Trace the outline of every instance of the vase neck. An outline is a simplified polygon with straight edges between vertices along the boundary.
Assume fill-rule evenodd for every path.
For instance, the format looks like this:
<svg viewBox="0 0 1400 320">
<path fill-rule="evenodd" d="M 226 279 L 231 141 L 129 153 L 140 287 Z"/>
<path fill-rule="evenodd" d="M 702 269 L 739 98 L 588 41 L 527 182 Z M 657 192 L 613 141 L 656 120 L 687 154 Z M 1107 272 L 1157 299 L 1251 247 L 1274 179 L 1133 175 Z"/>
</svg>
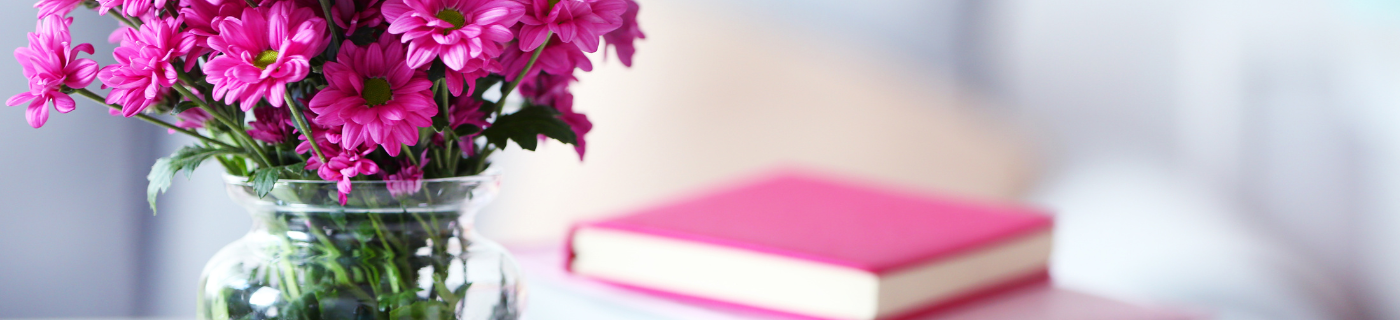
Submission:
<svg viewBox="0 0 1400 320">
<path fill-rule="evenodd" d="M 293 243 L 306 242 L 331 243 L 338 247 L 352 247 L 356 245 L 373 245 L 383 243 L 443 241 L 447 239 L 459 239 L 472 232 L 474 213 L 463 210 L 453 211 L 382 213 L 375 212 L 359 213 L 327 212 L 268 211 L 257 211 L 253 213 L 254 223 L 252 233 L 281 238 Z"/>
</svg>

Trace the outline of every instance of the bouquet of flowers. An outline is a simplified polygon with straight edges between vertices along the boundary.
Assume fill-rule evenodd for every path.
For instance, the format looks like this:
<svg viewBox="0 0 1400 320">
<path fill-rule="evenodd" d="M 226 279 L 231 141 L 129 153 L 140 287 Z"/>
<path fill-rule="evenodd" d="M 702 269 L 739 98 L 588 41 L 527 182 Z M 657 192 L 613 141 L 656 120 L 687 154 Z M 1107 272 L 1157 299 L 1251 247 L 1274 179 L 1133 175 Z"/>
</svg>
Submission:
<svg viewBox="0 0 1400 320">
<path fill-rule="evenodd" d="M 50 105 L 61 114 L 75 110 L 74 94 L 103 104 L 114 115 L 143 120 L 198 140 L 155 163 L 148 177 L 151 206 L 179 172 L 189 173 L 209 159 L 219 162 L 229 175 L 231 196 L 248 206 L 256 221 L 253 232 L 221 251 L 206 267 L 197 302 L 199 319 L 516 319 L 519 290 L 508 254 L 469 230 L 471 209 L 494 190 L 494 175 L 485 174 L 491 154 L 513 143 L 532 151 L 545 138 L 573 145 L 582 160 L 592 123 L 573 109 L 574 72 L 593 68 L 587 53 L 613 47 L 617 60 L 630 67 L 634 40 L 645 37 L 635 22 L 639 6 L 632 0 L 40 0 L 38 30 L 29 34 L 29 46 L 14 51 L 29 81 L 29 91 L 8 99 L 8 106 L 26 104 L 28 124 L 39 129 L 48 119 Z M 114 65 L 102 66 L 79 53 L 95 54 L 93 45 L 72 43 L 68 13 L 81 6 L 118 20 L 122 26 L 112 34 Z M 88 87 L 98 79 L 105 95 Z"/>
<path fill-rule="evenodd" d="M 149 176 L 148 196 L 154 210 L 156 196 L 168 188 L 174 174 L 192 171 L 211 158 L 232 175 L 246 177 L 262 197 L 281 179 L 336 181 L 341 205 L 352 191 L 352 180 L 382 180 L 412 183 L 421 179 L 477 175 L 489 166 L 488 156 L 512 142 L 530 151 L 545 137 L 573 145 L 582 159 L 592 124 L 585 115 L 575 112 L 569 86 L 576 81 L 574 70 L 591 71 L 592 65 L 585 53 L 613 47 L 617 60 L 630 67 L 634 40 L 645 37 L 636 24 L 637 4 L 632 0 L 41 0 L 34 6 L 39 9 L 37 31 L 29 34 L 29 46 L 14 51 L 29 81 L 29 91 L 9 98 L 7 105 L 27 104 L 28 124 L 39 129 L 49 117 L 48 105 L 61 114 L 75 110 L 74 94 L 108 106 L 111 114 L 143 120 L 199 140 L 156 162 Z M 93 45 L 71 43 L 69 13 L 81 6 L 121 21 L 109 40 L 120 45 L 112 52 L 117 64 L 101 66 L 79 53 L 94 54 Z M 518 91 L 524 103 L 507 105 L 507 98 Z M 88 88 L 97 79 L 107 95 Z"/>
</svg>

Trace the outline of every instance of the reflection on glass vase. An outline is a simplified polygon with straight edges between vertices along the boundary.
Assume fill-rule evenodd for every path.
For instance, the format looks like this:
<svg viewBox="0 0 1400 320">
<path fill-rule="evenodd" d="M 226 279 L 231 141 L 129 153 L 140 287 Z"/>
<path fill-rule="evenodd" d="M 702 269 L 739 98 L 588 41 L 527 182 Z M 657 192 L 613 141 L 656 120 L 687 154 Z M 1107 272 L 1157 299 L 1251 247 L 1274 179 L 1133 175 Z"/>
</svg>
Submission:
<svg viewBox="0 0 1400 320">
<path fill-rule="evenodd" d="M 524 292 L 515 262 L 504 248 L 474 232 L 472 222 L 476 212 L 494 198 L 499 186 L 499 175 L 492 173 L 476 176 L 423 180 L 417 183 L 376 181 L 353 182 L 353 190 L 342 206 L 338 197 L 336 182 L 281 180 L 265 197 L 259 198 L 251 184 L 238 177 L 226 177 L 229 194 L 250 212 L 255 224 L 250 232 L 215 255 L 204 269 L 198 293 L 198 319 L 288 319 L 409 319 L 518 320 Z"/>
</svg>

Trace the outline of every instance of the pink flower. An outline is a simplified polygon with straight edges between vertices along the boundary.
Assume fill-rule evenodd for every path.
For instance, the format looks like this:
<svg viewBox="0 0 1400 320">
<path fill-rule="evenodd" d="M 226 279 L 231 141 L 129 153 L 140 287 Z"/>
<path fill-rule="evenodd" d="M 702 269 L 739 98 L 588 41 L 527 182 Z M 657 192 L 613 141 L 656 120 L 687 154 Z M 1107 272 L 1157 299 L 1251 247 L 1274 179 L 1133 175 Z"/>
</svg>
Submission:
<svg viewBox="0 0 1400 320">
<path fill-rule="evenodd" d="M 230 17 L 238 17 L 247 7 L 246 1 L 238 0 L 181 0 L 179 14 L 184 17 L 188 32 L 195 35 L 197 48 L 190 53 L 191 57 L 187 57 L 185 61 L 194 61 L 194 57 L 202 56 L 213 51 L 206 39 L 219 33 L 214 26 L 223 20 Z M 187 68 L 194 66 L 194 63 L 188 63 Z"/>
<path fill-rule="evenodd" d="M 203 128 L 205 123 L 212 117 L 202 109 L 194 108 L 193 109 L 189 109 L 177 114 L 178 121 L 174 124 L 180 128 L 191 129 Z M 173 134 L 177 132 L 173 129 L 168 129 L 168 133 Z"/>
<path fill-rule="evenodd" d="M 106 86 L 114 88 L 105 101 L 122 106 L 122 114 L 127 117 L 136 115 L 161 98 L 169 87 L 173 86 L 178 79 L 177 71 L 171 63 L 176 58 L 190 52 L 194 47 L 195 39 L 192 34 L 178 31 L 183 18 L 153 19 L 142 25 L 140 29 L 127 29 L 119 47 L 112 52 L 118 64 L 106 66 L 97 75 Z"/>
<path fill-rule="evenodd" d="M 418 68 L 430 64 L 434 58 L 441 58 L 448 69 L 465 72 L 485 68 L 488 61 L 499 55 L 504 47 L 500 44 L 514 39 L 510 29 L 523 15 L 524 9 L 520 4 L 510 0 L 388 0 L 383 6 L 382 11 L 389 24 L 388 33 L 402 35 L 402 41 L 408 44 L 408 66 Z"/>
<path fill-rule="evenodd" d="M 483 68 L 470 71 L 458 71 L 450 69 L 446 69 L 444 74 L 445 78 L 444 82 L 453 96 L 459 96 L 463 95 L 463 91 L 464 83 L 467 89 L 465 93 L 470 93 L 475 91 L 476 80 L 492 73 L 499 73 L 502 69 L 500 62 L 493 59 L 487 61 Z"/>
<path fill-rule="evenodd" d="M 340 50 L 336 61 L 326 63 L 323 68 L 328 85 L 312 98 L 308 106 L 316 115 L 315 122 L 324 126 L 343 126 L 340 145 L 347 148 L 354 148 L 364 144 L 383 146 L 386 152 L 392 156 L 398 155 L 402 145 L 415 145 L 419 137 L 418 128 L 431 126 L 431 117 L 437 114 L 438 109 L 429 90 L 432 86 L 425 73 L 414 69 L 403 63 L 404 48 L 389 35 L 385 35 L 365 49 L 347 41 Z"/>
<path fill-rule="evenodd" d="M 336 143 L 341 140 L 339 133 L 342 129 L 338 127 L 328 127 L 311 124 L 312 135 L 315 140 L 317 146 L 325 157 L 331 158 L 339 155 L 340 148 Z M 297 134 L 298 140 L 301 141 L 294 151 L 299 154 L 312 154 L 305 169 L 314 171 L 319 169 L 321 166 L 320 158 L 315 155 L 310 143 L 307 142 L 305 135 Z"/>
<path fill-rule="evenodd" d="M 310 71 L 310 59 L 323 51 L 330 37 L 325 36 L 326 21 L 318 17 L 315 10 L 297 7 L 291 2 L 284 1 L 258 7 L 245 9 L 240 17 L 229 17 L 219 21 L 214 27 L 220 32 L 208 38 L 208 45 L 221 53 L 204 64 L 207 80 L 214 85 L 213 93 L 215 98 L 231 104 L 239 100 L 244 111 L 251 110 L 262 97 L 275 107 L 281 107 L 284 103 L 285 84 L 305 79 Z"/>
<path fill-rule="evenodd" d="M 125 36 L 126 30 L 135 30 L 129 26 L 123 25 L 118 25 L 118 27 L 112 31 L 109 35 L 107 39 L 109 43 L 120 44 L 122 40 Z"/>
<path fill-rule="evenodd" d="M 572 97 L 567 87 L 578 79 L 570 72 L 562 75 L 542 74 L 528 81 L 522 82 L 520 86 L 521 94 L 535 104 L 558 107 L 558 104 L 563 96 L 567 95 L 571 98 Z"/>
<path fill-rule="evenodd" d="M 585 115 L 574 111 L 572 107 L 572 103 L 573 97 L 571 93 L 560 97 L 556 107 L 561 113 L 560 117 L 565 123 L 569 125 L 576 136 L 575 148 L 581 160 L 584 158 L 586 147 L 586 142 L 585 138 L 586 134 L 590 132 L 593 126 Z"/>
<path fill-rule="evenodd" d="M 347 196 L 352 190 L 351 178 L 360 175 L 372 175 L 379 172 L 379 167 L 371 160 L 364 157 L 374 150 L 361 151 L 350 149 L 340 153 L 334 157 L 328 157 L 327 164 L 318 168 L 318 176 L 327 181 L 337 181 L 337 190 L 339 194 L 339 201 L 342 206 L 346 203 Z"/>
<path fill-rule="evenodd" d="M 421 190 L 424 173 L 421 166 L 416 166 L 407 161 L 403 161 L 398 172 L 393 174 L 388 174 L 383 178 L 386 182 L 386 187 L 392 196 L 396 197 L 416 193 Z M 426 166 L 429 160 L 426 156 L 426 149 L 420 161 L 421 165 Z"/>
<path fill-rule="evenodd" d="M 483 105 L 483 101 L 470 97 L 463 97 L 458 99 L 451 105 L 450 110 L 449 124 L 453 129 L 465 125 L 473 125 L 479 128 L 485 128 L 489 126 L 491 122 L 486 121 L 487 114 L 479 109 Z"/>
<path fill-rule="evenodd" d="M 29 91 L 15 95 L 6 101 L 8 106 L 15 106 L 25 102 L 29 102 L 26 113 L 27 122 L 34 128 L 40 128 L 48 120 L 48 110 L 44 107 L 51 102 L 55 110 L 61 113 L 68 113 L 75 109 L 75 101 L 62 91 L 64 87 L 73 88 L 83 88 L 89 85 L 97 75 L 98 65 L 94 60 L 77 58 L 78 52 L 93 53 L 95 48 L 89 44 L 80 44 L 70 49 L 71 37 L 68 28 L 74 19 L 50 15 L 39 19 L 36 32 L 28 34 L 29 46 L 15 49 L 15 56 L 23 68 L 23 73 L 29 80 Z"/>
<path fill-rule="evenodd" d="M 521 50 L 532 51 L 542 43 L 550 32 L 559 36 L 562 42 L 571 43 L 588 52 L 596 52 L 599 44 L 599 37 L 606 33 L 622 26 L 622 15 L 627 9 L 627 4 L 622 0 L 516 0 L 525 3 L 527 13 L 521 20 L 522 26 L 519 36 Z"/>
<path fill-rule="evenodd" d="M 34 8 L 39 9 L 38 17 L 53 16 L 66 16 L 82 2 L 82 0 L 41 0 L 34 4 Z"/>
<path fill-rule="evenodd" d="M 256 120 L 249 123 L 250 129 L 246 132 L 253 138 L 265 142 L 273 144 L 278 144 L 287 141 L 288 135 L 292 133 L 294 124 L 290 116 L 289 110 L 285 108 L 270 108 L 262 107 L 260 108 L 254 108 L 253 112 Z"/>
<path fill-rule="evenodd" d="M 98 13 L 104 15 L 110 10 L 120 6 L 122 14 L 129 17 L 142 17 L 152 14 L 156 8 L 160 8 L 165 6 L 166 0 L 98 0 Z"/>
<path fill-rule="evenodd" d="M 527 79 L 534 77 L 542 72 L 552 74 L 572 74 L 575 69 L 586 71 L 592 71 L 592 63 L 583 51 L 576 46 L 563 43 L 559 41 L 551 41 L 542 52 L 530 72 L 526 75 Z M 505 67 L 505 78 L 509 81 L 514 81 L 527 64 L 533 52 L 510 49 L 500 57 Z"/>
<path fill-rule="evenodd" d="M 551 106 L 560 112 L 560 119 L 570 126 L 576 137 L 575 149 L 581 160 L 585 154 L 586 146 L 585 135 L 591 131 L 593 125 L 585 115 L 573 111 L 573 96 L 568 90 L 568 86 L 577 80 L 571 73 L 561 75 L 541 74 L 532 80 L 521 83 L 521 93 L 534 104 Z"/>
<path fill-rule="evenodd" d="M 384 0 L 335 0 L 332 9 L 332 16 L 334 22 L 347 37 L 353 35 L 358 28 L 371 28 L 379 26 L 384 21 L 383 16 L 380 12 L 380 6 Z"/>
<path fill-rule="evenodd" d="M 320 157 L 315 154 L 309 142 L 305 141 L 305 135 L 297 134 L 298 139 L 303 141 L 295 149 L 298 154 L 311 154 L 304 169 L 318 172 L 318 176 L 327 181 L 337 181 L 337 188 L 340 204 L 344 205 L 353 187 L 349 179 L 359 175 L 371 175 L 379 172 L 378 166 L 371 160 L 364 158 L 375 150 L 367 147 L 344 149 L 336 142 L 341 140 L 339 134 L 341 127 L 328 127 L 312 124 L 312 136 L 320 152 L 328 160 L 323 164 Z M 296 107 L 294 103 L 291 107 Z"/>
<path fill-rule="evenodd" d="M 337 181 L 337 188 L 340 204 L 345 205 L 348 195 L 352 190 L 351 178 L 361 175 L 372 175 L 379 172 L 379 166 L 371 160 L 364 157 L 373 152 L 374 148 L 343 148 L 335 142 L 340 140 L 338 133 L 341 128 L 319 126 L 313 125 L 312 135 L 322 155 L 326 156 L 326 163 L 322 163 L 320 157 L 313 154 L 308 160 L 305 169 L 317 172 L 318 176 L 327 181 Z M 299 139 L 304 140 L 296 147 L 296 152 L 301 154 L 314 153 L 310 144 L 305 139 L 305 135 L 298 134 Z M 296 107 L 293 103 L 292 107 Z"/>
<path fill-rule="evenodd" d="M 622 26 L 617 29 L 603 35 L 603 37 L 609 47 L 613 47 L 620 61 L 626 66 L 630 67 L 632 64 L 632 57 L 635 52 L 634 43 L 635 39 L 645 39 L 645 35 L 641 30 L 636 19 L 639 9 L 639 5 L 633 0 L 625 0 L 627 4 L 627 9 L 622 16 Z"/>
<path fill-rule="evenodd" d="M 469 96 L 459 97 L 451 106 L 449 118 L 449 126 L 455 129 L 463 125 L 473 125 L 483 130 L 491 124 L 486 120 L 487 114 L 480 109 L 484 102 Z M 458 142 L 459 148 L 463 151 L 464 155 L 469 157 L 475 155 L 474 139 L 480 134 L 480 129 L 478 132 L 467 136 L 461 137 Z"/>
</svg>

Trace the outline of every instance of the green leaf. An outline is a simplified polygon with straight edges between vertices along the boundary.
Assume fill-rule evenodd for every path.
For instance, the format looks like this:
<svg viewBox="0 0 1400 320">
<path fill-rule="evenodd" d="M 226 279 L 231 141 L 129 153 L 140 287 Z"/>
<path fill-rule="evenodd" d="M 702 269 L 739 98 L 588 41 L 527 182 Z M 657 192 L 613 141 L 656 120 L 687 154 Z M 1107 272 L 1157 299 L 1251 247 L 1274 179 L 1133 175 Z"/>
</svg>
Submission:
<svg viewBox="0 0 1400 320">
<path fill-rule="evenodd" d="M 161 158 L 156 161 L 147 177 L 149 182 L 148 187 L 148 201 L 153 211 L 153 213 L 157 211 L 156 204 L 156 200 L 158 195 L 165 192 L 169 187 L 176 172 L 171 168 L 171 158 Z"/>
<path fill-rule="evenodd" d="M 468 282 L 461 285 L 456 289 L 451 291 L 457 301 L 453 301 L 450 305 L 454 310 L 460 301 L 465 298 L 466 291 L 471 287 L 473 283 Z"/>
<path fill-rule="evenodd" d="M 465 124 L 454 129 L 454 131 L 458 137 L 466 137 L 479 132 L 483 129 L 475 125 Z"/>
<path fill-rule="evenodd" d="M 182 171 L 186 173 L 187 178 L 192 177 L 192 173 L 205 161 L 215 156 L 229 154 L 236 154 L 241 152 L 233 150 L 218 148 L 212 148 L 200 146 L 187 146 L 176 151 L 170 158 L 170 166 L 177 172 Z"/>
<path fill-rule="evenodd" d="M 171 114 L 179 114 L 187 110 L 197 107 L 196 103 L 189 101 L 184 101 L 177 104 L 174 108 Z"/>
<path fill-rule="evenodd" d="M 255 171 L 250 179 L 253 185 L 255 192 L 259 198 L 265 197 L 274 187 L 279 178 L 279 172 L 282 167 L 275 167 L 271 168 L 261 168 Z"/>
<path fill-rule="evenodd" d="M 538 135 L 544 135 L 568 144 L 576 144 L 576 137 L 570 126 L 557 117 L 558 113 L 550 107 L 535 105 L 528 105 L 514 113 L 500 116 L 493 125 L 482 131 L 488 142 L 498 146 L 505 146 L 507 140 L 514 141 L 524 149 L 534 151 L 538 142 Z"/>
<path fill-rule="evenodd" d="M 407 320 L 411 319 L 418 320 L 448 320 L 453 319 L 452 310 L 443 301 L 417 301 L 406 307 L 398 308 L 390 311 L 390 320 Z"/>
<path fill-rule="evenodd" d="M 434 278 L 434 288 L 439 297 L 444 300 L 451 309 L 455 309 L 455 305 L 460 301 L 462 297 L 455 295 L 453 291 L 448 289 L 445 284 L 443 277 L 435 273 Z"/>
<path fill-rule="evenodd" d="M 178 150 L 169 157 L 161 158 L 156 161 L 147 177 L 148 181 L 148 200 L 154 212 L 156 208 L 156 199 L 158 195 L 167 191 L 172 182 L 173 176 L 182 171 L 186 172 L 187 178 L 192 176 L 193 171 L 197 169 L 200 164 L 212 157 L 227 154 L 238 154 L 238 151 L 216 148 L 209 148 L 201 146 L 188 146 Z"/>
<path fill-rule="evenodd" d="M 443 132 L 449 125 L 449 120 L 444 116 L 436 116 L 432 118 L 432 127 L 435 132 Z"/>
<path fill-rule="evenodd" d="M 348 224 L 348 220 L 345 212 L 341 211 L 335 211 L 329 213 L 333 223 L 340 229 L 345 229 L 346 225 Z"/>
</svg>

